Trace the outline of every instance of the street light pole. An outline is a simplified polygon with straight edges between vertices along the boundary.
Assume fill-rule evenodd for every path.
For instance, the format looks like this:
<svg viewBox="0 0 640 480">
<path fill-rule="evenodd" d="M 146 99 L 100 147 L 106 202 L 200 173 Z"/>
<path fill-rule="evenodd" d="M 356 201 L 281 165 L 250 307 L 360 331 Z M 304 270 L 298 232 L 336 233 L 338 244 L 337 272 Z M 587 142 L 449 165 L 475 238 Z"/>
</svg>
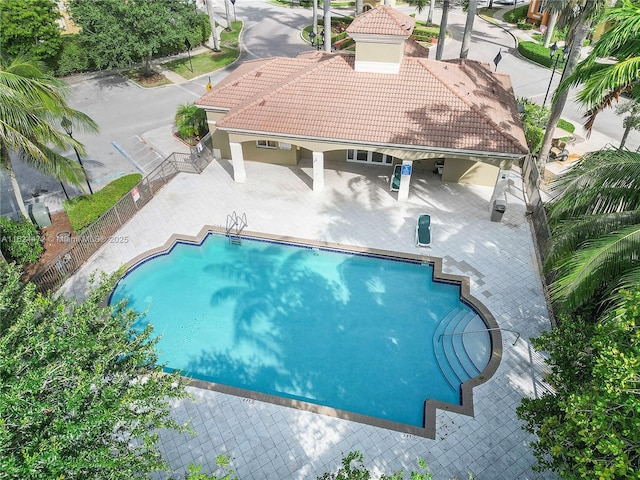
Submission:
<svg viewBox="0 0 640 480">
<path fill-rule="evenodd" d="M 193 73 L 193 70 L 191 56 L 190 54 L 191 46 L 189 39 L 186 37 L 185 36 L 184 42 L 187 49 L 191 73 Z"/>
<path fill-rule="evenodd" d="M 566 59 L 570 51 L 569 46 L 565 46 L 562 51 L 562 55 L 556 55 L 556 50 L 557 52 L 558 48 L 556 41 L 550 48 L 550 58 L 554 60 L 552 73 L 545 96 L 543 102 L 543 106 L 545 105 L 550 91 L 551 86 L 560 58 Z M 563 71 L 563 77 L 564 75 L 564 69 Z"/>
<path fill-rule="evenodd" d="M 85 177 L 86 181 L 90 194 L 94 194 L 88 178 L 87 174 L 78 151 L 74 144 L 72 147 L 76 155 L 78 161 L 81 167 Z M 72 127 L 72 123 L 68 118 L 64 117 L 61 122 L 61 125 L 70 138 L 73 139 L 72 132 L 73 134 Z"/>
</svg>

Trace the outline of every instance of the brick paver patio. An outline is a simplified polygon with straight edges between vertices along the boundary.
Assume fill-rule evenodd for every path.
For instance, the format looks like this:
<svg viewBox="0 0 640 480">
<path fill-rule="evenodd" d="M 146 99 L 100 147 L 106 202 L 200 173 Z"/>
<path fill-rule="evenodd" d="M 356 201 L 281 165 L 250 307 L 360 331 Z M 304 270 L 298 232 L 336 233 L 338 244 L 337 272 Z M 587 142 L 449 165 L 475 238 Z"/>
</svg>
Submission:
<svg viewBox="0 0 640 480">
<path fill-rule="evenodd" d="M 342 457 L 351 450 L 361 450 L 375 475 L 417 468 L 417 458 L 425 459 L 435 479 L 464 478 L 472 472 L 479 480 L 553 478 L 548 474 L 536 474 L 530 469 L 534 462 L 527 443 L 533 439 L 522 431 L 514 412 L 522 397 L 539 394 L 545 388 L 542 383 L 543 359 L 533 351 L 528 340 L 550 326 L 524 203 L 521 182 L 516 171 L 509 178 L 508 207 L 501 223 L 490 222 L 489 204 L 492 188 L 442 184 L 438 176 L 427 171 L 412 178 L 409 201 L 401 204 L 387 188 L 391 167 L 327 163 L 324 193 L 312 192 L 310 161 L 295 168 L 247 162 L 247 183 L 233 183 L 229 161 L 214 161 L 201 175 L 181 174 L 117 233 L 118 240 L 127 239 L 126 243 L 107 243 L 63 288 L 67 295 L 82 296 L 89 274 L 95 270 L 111 272 L 140 254 L 163 245 L 172 234 L 196 235 L 204 225 L 225 225 L 226 216 L 232 212 L 246 213 L 251 231 L 283 235 L 441 257 L 445 272 L 470 277 L 471 291 L 492 313 L 503 331 L 503 359 L 494 377 L 474 390 L 475 417 L 438 411 L 436 441 L 353 422 L 205 390 L 191 389 L 196 399 L 175 404 L 174 414 L 179 421 L 190 420 L 196 436 L 163 432 L 161 443 L 176 478 L 181 478 L 189 462 L 203 464 L 203 472 L 216 472 L 215 459 L 218 454 L 230 454 L 234 471 L 240 480 L 259 479 L 288 480 L 313 479 L 327 471 L 335 471 Z M 414 245 L 414 228 L 419 212 L 432 215 L 432 247 L 420 249 Z M 519 331 L 521 339 L 513 346 L 517 334 L 505 330 Z"/>
</svg>

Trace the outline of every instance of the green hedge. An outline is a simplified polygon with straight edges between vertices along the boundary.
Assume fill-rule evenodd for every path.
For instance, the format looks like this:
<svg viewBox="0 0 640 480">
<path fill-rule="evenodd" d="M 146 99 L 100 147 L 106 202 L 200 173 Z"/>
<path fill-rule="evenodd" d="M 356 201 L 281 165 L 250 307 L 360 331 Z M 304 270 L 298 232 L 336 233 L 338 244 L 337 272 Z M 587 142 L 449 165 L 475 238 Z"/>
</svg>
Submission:
<svg viewBox="0 0 640 480">
<path fill-rule="evenodd" d="M 547 67 L 552 67 L 553 61 L 550 57 L 550 49 L 534 42 L 528 41 L 523 41 L 518 43 L 518 52 L 526 58 L 536 63 L 543 65 Z M 559 66 L 563 63 L 559 62 Z M 556 53 L 557 56 L 560 53 Z"/>
<path fill-rule="evenodd" d="M 537 155 L 543 142 L 545 130 L 541 128 L 534 125 L 527 124 L 525 127 L 525 137 L 528 147 L 530 151 L 533 155 Z"/>
<path fill-rule="evenodd" d="M 5 217 L 0 217 L 0 249 L 7 260 L 15 262 L 20 265 L 36 262 L 42 253 L 43 249 L 40 232 L 37 226 L 23 218 L 19 222 Z"/>
<path fill-rule="evenodd" d="M 519 22 L 517 25 L 518 28 L 522 30 L 532 30 L 534 27 L 534 25 L 526 22 L 527 21 L 522 21 L 524 22 Z"/>
<path fill-rule="evenodd" d="M 64 201 L 64 207 L 68 215 L 72 227 L 75 232 L 79 233 L 100 217 L 116 203 L 137 184 L 138 184 L 142 176 L 139 174 L 131 174 L 119 178 L 109 184 L 102 189 L 92 195 L 87 195 Z"/>
<path fill-rule="evenodd" d="M 573 134 L 575 131 L 575 125 L 563 119 L 560 119 L 557 124 L 558 127 L 568 132 Z"/>
</svg>

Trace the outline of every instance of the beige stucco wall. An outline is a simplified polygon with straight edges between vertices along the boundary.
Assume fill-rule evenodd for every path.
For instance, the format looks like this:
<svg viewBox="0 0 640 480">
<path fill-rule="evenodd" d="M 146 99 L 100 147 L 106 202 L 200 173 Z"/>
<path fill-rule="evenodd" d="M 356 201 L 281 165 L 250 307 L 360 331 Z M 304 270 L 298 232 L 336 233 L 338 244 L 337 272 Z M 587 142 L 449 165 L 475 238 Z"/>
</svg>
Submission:
<svg viewBox="0 0 640 480">
<path fill-rule="evenodd" d="M 294 144 L 290 146 L 292 147 L 288 150 L 280 148 L 270 148 L 258 147 L 255 140 L 242 143 L 243 156 L 246 161 L 250 161 L 282 165 L 290 165 L 294 166 L 298 164 L 299 158 L 299 151 Z"/>
<path fill-rule="evenodd" d="M 207 112 L 213 139 L 214 148 L 219 150 L 222 158 L 231 159 L 229 141 L 242 144 L 244 160 L 285 165 L 297 165 L 301 159 L 312 159 L 312 151 L 323 152 L 325 161 L 347 162 L 346 153 L 353 145 L 326 142 L 322 141 L 267 137 L 258 135 L 234 133 L 229 133 L 215 129 L 215 122 L 225 113 Z M 434 152 L 403 151 L 399 149 L 370 149 L 380 151 L 394 156 L 399 163 L 404 158 L 414 160 L 414 168 L 416 172 L 433 172 L 436 161 L 445 159 L 442 181 L 494 187 L 500 169 L 510 169 L 513 161 L 508 159 L 487 157 L 479 157 L 449 156 Z M 256 145 L 257 139 L 268 140 L 291 144 L 291 149 L 273 148 L 261 148 Z"/>
<path fill-rule="evenodd" d="M 470 160 L 456 159 L 445 160 L 442 178 L 441 181 L 494 187 L 500 170 L 498 167 L 484 163 L 476 162 Z"/>
<path fill-rule="evenodd" d="M 367 62 L 390 63 L 400 63 L 403 55 L 404 43 L 396 44 L 370 43 L 359 41 L 357 45 L 355 57 L 357 62 Z"/>
</svg>

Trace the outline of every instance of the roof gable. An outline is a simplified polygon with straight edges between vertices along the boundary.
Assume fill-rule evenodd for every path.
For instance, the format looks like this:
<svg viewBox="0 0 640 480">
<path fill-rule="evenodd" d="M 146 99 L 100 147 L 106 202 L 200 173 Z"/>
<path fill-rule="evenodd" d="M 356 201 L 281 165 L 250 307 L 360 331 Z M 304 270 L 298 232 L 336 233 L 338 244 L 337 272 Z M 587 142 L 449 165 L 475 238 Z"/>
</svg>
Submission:
<svg viewBox="0 0 640 480">
<path fill-rule="evenodd" d="M 387 5 L 381 5 L 357 16 L 345 31 L 349 34 L 386 35 L 397 36 L 410 36 L 415 25 L 415 18 L 409 16 Z"/>
</svg>

